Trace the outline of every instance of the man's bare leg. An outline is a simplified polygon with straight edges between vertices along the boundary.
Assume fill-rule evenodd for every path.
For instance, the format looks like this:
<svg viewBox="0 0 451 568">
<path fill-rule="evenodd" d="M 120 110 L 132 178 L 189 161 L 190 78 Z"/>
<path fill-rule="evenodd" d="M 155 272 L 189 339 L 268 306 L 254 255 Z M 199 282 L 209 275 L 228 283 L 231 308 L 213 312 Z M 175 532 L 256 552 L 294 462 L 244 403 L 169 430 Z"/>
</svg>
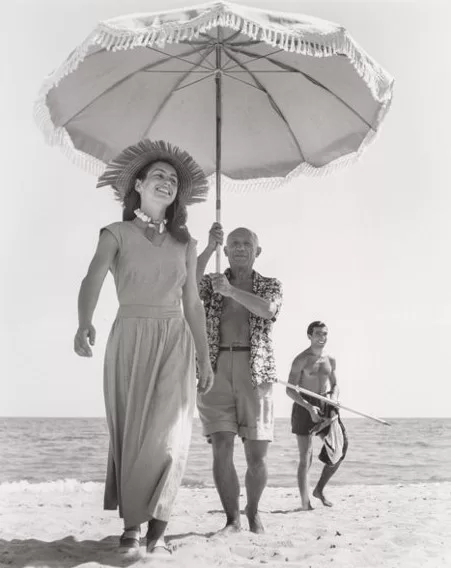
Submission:
<svg viewBox="0 0 451 568">
<path fill-rule="evenodd" d="M 326 485 L 331 478 L 335 473 L 339 467 L 341 462 L 339 462 L 333 466 L 325 465 L 323 469 L 319 480 L 313 492 L 313 496 L 321 500 L 324 506 L 330 507 L 334 505 L 325 497 L 323 492 Z"/>
<path fill-rule="evenodd" d="M 297 440 L 299 452 L 298 483 L 302 505 L 302 510 L 314 510 L 310 502 L 309 492 L 308 473 L 311 466 L 313 449 L 312 444 L 312 436 L 308 435 L 297 435 Z"/>
<path fill-rule="evenodd" d="M 226 526 L 218 533 L 225 534 L 232 532 L 237 532 L 241 530 L 239 500 L 240 486 L 233 459 L 234 442 L 235 434 L 232 432 L 218 432 L 211 435 L 212 446 L 213 450 L 213 474 L 215 485 L 219 495 L 226 517 Z"/>
<path fill-rule="evenodd" d="M 258 506 L 261 496 L 266 485 L 268 476 L 266 459 L 269 441 L 253 440 L 245 440 L 244 444 L 247 466 L 245 481 L 247 496 L 247 505 L 245 511 L 248 519 L 250 531 L 259 534 L 264 533 L 264 528 L 258 512 Z"/>
</svg>

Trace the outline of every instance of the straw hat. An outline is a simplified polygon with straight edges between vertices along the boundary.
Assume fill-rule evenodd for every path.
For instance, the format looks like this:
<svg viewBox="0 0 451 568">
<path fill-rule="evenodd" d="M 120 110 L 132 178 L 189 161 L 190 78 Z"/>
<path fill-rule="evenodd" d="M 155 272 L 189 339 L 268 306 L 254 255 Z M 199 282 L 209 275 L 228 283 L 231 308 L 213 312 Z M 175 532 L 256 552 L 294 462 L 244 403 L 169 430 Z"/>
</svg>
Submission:
<svg viewBox="0 0 451 568">
<path fill-rule="evenodd" d="M 142 169 L 151 164 L 160 161 L 166 162 L 174 167 L 178 178 L 178 194 L 180 203 L 187 205 L 205 201 L 208 190 L 208 183 L 204 172 L 191 156 L 185 151 L 176 146 L 162 140 L 154 141 L 144 139 L 139 142 L 126 148 L 108 164 L 103 174 L 98 178 L 97 187 L 111 186 L 114 190 L 118 199 L 123 202 L 126 195 L 134 188 L 136 177 Z"/>
</svg>

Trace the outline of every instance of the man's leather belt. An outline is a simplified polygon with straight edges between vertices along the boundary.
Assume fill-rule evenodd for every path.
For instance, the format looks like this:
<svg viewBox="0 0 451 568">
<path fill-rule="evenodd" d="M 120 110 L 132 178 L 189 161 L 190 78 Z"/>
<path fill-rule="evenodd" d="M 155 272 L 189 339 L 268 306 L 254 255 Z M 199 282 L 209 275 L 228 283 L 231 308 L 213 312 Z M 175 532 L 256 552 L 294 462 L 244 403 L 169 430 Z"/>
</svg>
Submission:
<svg viewBox="0 0 451 568">
<path fill-rule="evenodd" d="M 230 351 L 228 352 L 237 351 L 250 351 L 250 346 L 234 345 L 230 345 L 232 346 L 221 346 L 219 347 L 219 351 Z"/>
</svg>

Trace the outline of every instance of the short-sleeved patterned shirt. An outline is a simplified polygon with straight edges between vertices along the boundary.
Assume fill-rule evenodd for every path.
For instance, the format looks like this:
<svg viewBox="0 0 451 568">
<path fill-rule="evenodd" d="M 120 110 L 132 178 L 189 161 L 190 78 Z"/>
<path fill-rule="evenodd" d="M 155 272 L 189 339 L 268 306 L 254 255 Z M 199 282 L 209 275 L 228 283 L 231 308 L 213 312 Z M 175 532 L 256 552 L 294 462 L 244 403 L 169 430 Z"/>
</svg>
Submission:
<svg viewBox="0 0 451 568">
<path fill-rule="evenodd" d="M 252 271 L 252 292 L 256 295 L 271 301 L 275 304 L 276 310 L 274 316 L 270 319 L 260 317 L 249 311 L 250 351 L 251 380 L 254 387 L 262 384 L 276 382 L 277 379 L 272 339 L 272 329 L 280 310 L 282 302 L 282 285 L 278 279 L 261 276 L 258 272 Z M 213 292 L 211 278 L 205 274 L 199 285 L 199 291 L 200 297 L 203 302 L 206 315 L 207 331 L 210 359 L 214 371 L 215 371 L 219 353 L 220 339 L 220 327 L 222 314 L 223 296 Z M 229 268 L 225 270 L 224 275 L 230 280 L 231 272 Z"/>
</svg>

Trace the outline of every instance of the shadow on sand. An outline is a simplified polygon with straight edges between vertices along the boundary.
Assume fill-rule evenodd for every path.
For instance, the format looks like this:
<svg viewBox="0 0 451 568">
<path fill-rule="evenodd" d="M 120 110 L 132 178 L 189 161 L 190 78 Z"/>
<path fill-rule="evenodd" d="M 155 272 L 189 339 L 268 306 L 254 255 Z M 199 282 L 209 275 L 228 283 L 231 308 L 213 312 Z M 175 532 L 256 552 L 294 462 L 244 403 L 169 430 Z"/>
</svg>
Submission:
<svg viewBox="0 0 451 568">
<path fill-rule="evenodd" d="M 18 539 L 8 540 L 0 539 L 0 566 L 6 568 L 23 568 L 28 565 L 34 568 L 75 568 L 82 565 L 86 568 L 90 566 L 110 566 L 114 568 L 126 568 L 136 565 L 143 566 L 143 561 L 153 561 L 152 556 L 145 553 L 145 537 L 141 541 L 141 546 L 139 550 L 124 554 L 118 550 L 119 539 L 117 535 L 107 537 L 101 540 L 87 540 L 79 541 L 71 536 L 49 542 L 36 539 Z M 171 548 L 176 551 L 182 540 L 193 536 L 209 539 L 214 533 L 202 533 L 191 532 L 185 533 L 168 535 L 166 539 Z M 174 557 L 169 556 L 167 561 Z"/>
</svg>

